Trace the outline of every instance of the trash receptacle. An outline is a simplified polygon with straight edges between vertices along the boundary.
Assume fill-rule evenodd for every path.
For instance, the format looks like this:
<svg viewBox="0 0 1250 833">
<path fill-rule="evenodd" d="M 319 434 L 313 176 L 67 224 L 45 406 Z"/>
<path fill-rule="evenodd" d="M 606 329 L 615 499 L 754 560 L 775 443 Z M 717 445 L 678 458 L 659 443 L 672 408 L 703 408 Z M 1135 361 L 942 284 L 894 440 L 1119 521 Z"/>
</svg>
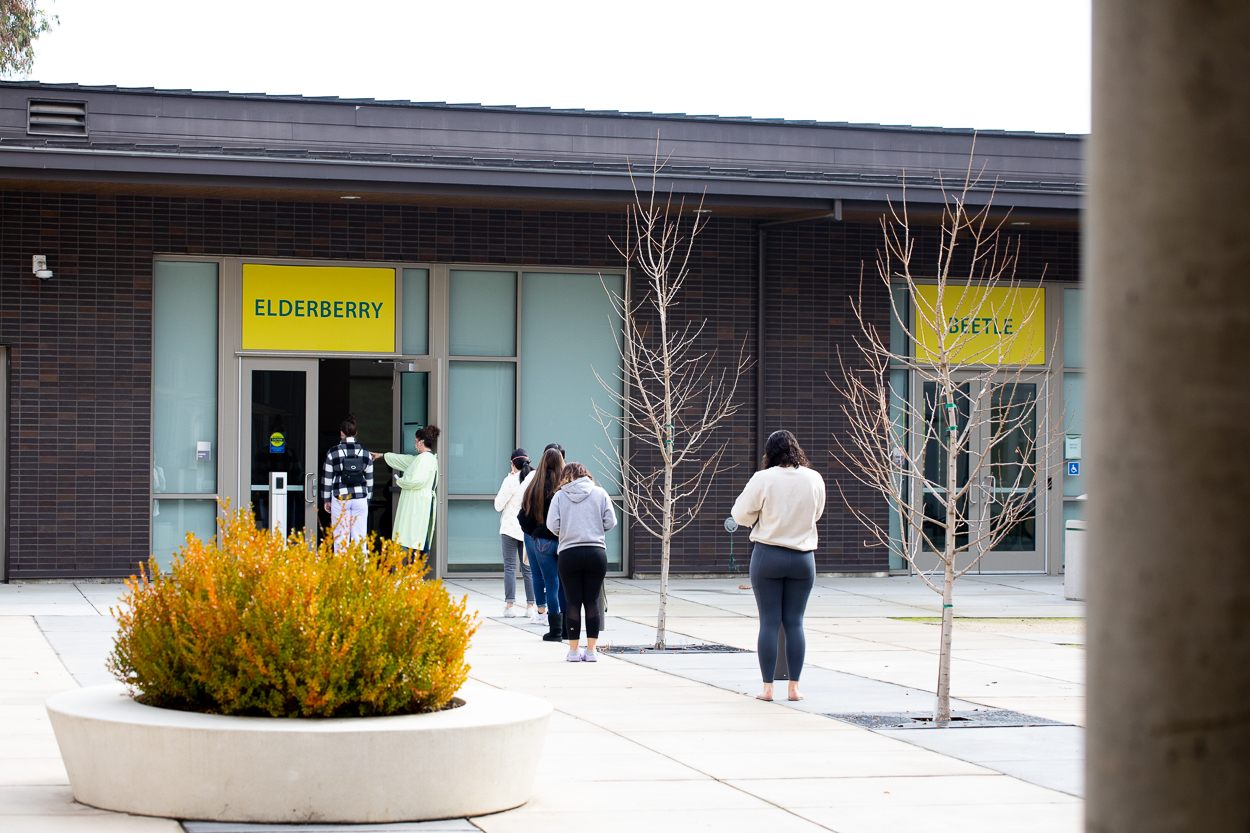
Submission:
<svg viewBox="0 0 1250 833">
<path fill-rule="evenodd" d="M 1081 520 L 1068 520 L 1065 524 L 1065 574 L 1064 585 L 1065 599 L 1085 601 L 1085 588 L 1086 522 Z"/>
</svg>

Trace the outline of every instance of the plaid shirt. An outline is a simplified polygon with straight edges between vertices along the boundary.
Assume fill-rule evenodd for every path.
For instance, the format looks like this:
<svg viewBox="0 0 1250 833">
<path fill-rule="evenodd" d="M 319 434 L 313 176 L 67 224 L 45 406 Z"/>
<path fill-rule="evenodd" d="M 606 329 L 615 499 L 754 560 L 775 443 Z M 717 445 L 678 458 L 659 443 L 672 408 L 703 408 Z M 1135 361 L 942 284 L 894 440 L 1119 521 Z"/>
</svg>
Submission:
<svg viewBox="0 0 1250 833">
<path fill-rule="evenodd" d="M 373 462 L 368 452 L 352 437 L 348 437 L 329 450 L 325 459 L 321 482 L 322 502 L 330 502 L 333 497 L 341 497 L 349 499 L 371 499 L 373 484 Z M 342 483 L 342 460 L 349 456 L 362 457 L 367 460 L 365 471 L 365 485 L 361 487 L 351 487 Z"/>
</svg>

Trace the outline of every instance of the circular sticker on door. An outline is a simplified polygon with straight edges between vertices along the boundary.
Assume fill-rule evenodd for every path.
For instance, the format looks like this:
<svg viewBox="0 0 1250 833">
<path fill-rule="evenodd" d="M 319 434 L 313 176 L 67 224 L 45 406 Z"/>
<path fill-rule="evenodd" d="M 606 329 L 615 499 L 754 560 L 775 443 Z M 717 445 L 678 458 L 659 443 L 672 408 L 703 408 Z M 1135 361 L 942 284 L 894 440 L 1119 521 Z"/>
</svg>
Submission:
<svg viewBox="0 0 1250 833">
<path fill-rule="evenodd" d="M 285 435 L 281 432 L 273 432 L 269 439 L 271 453 L 284 453 L 285 449 Z"/>
</svg>

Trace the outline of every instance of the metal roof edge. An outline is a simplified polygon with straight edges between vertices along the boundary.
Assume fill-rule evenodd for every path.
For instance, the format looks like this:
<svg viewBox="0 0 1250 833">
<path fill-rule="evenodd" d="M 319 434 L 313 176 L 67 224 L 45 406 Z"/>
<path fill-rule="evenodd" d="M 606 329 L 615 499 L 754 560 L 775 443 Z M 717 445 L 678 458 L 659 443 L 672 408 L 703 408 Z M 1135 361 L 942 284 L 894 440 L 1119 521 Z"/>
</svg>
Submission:
<svg viewBox="0 0 1250 833">
<path fill-rule="evenodd" d="M 843 122 L 738 116 L 696 115 L 681 113 L 655 113 L 642 111 L 590 110 L 571 108 L 525 107 L 513 105 L 486 105 L 470 103 L 424 102 L 328 96 L 313 96 L 149 88 L 120 87 L 115 85 L 83 85 L 75 83 L 54 83 L 35 81 L 0 81 L 0 89 L 22 89 L 77 93 L 96 93 L 233 100 L 282 102 L 484 112 L 641 120 L 660 120 L 778 126 L 797 128 L 812 128 L 956 135 L 1056 140 L 1081 142 L 1088 138 L 1087 134 L 1077 134 L 987 129 Z"/>
<path fill-rule="evenodd" d="M 234 149 L 230 152 L 212 153 L 199 148 L 188 153 L 160 146 L 149 149 L 109 149 L 82 147 L 52 147 L 0 142 L 0 159 L 7 154 L 62 157 L 67 159 L 162 160 L 182 163 L 253 164 L 296 168 L 373 169 L 443 171 L 585 177 L 625 181 L 640 172 L 621 167 L 590 164 L 578 167 L 550 165 L 501 164 L 512 160 L 478 160 L 469 158 L 454 161 L 449 157 L 431 157 L 426 161 L 396 159 L 390 154 L 358 154 L 369 158 L 345 158 L 335 155 L 297 156 L 290 152 L 262 153 Z M 658 176 L 665 181 L 728 183 L 800 187 L 812 185 L 858 189 L 903 189 L 925 193 L 951 192 L 952 186 L 932 181 L 934 177 L 905 177 L 901 175 L 844 176 L 780 171 L 747 171 L 745 175 L 732 175 L 725 171 L 684 172 L 679 170 L 662 170 Z M 1080 200 L 1084 193 L 1083 183 L 1036 183 L 1036 187 L 1024 187 L 1026 183 L 988 179 L 970 189 L 972 193 L 984 194 L 1043 195 Z M 88 169 L 76 166 L 75 171 L 85 173 Z"/>
</svg>

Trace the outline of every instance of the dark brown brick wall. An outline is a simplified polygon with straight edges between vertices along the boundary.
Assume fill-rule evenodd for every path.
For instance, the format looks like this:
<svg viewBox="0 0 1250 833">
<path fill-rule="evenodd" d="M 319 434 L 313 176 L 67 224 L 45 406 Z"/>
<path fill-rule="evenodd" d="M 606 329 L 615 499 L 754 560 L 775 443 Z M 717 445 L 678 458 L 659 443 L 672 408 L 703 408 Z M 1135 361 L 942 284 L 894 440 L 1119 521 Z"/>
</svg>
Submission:
<svg viewBox="0 0 1250 833">
<path fill-rule="evenodd" d="M 604 214 L 495 209 L 447 209 L 405 206 L 255 202 L 205 199 L 18 193 L 1 193 L 0 209 L 0 340 L 12 344 L 10 577 L 127 575 L 145 555 L 148 544 L 152 255 L 160 253 L 374 260 L 446 261 L 620 268 L 609 238 L 622 234 L 623 217 Z M 769 423 L 797 431 L 815 466 L 829 477 L 837 477 L 828 450 L 839 416 L 826 373 L 837 345 L 846 346 L 849 330 L 845 295 L 857 284 L 861 260 L 871 266 L 879 229 L 838 223 L 770 233 L 768 287 L 769 374 L 766 392 Z M 700 239 L 679 316 L 692 321 L 711 319 L 700 346 L 716 352 L 718 365 L 731 363 L 744 337 L 752 350 L 755 336 L 756 224 L 749 220 L 715 218 Z M 753 371 L 739 382 L 740 412 L 723 433 L 730 449 L 701 518 L 676 541 L 672 569 L 677 572 L 714 572 L 728 569 L 728 539 L 720 525 L 751 471 L 755 448 L 755 375 Z M 818 563 L 822 570 L 883 569 L 885 554 L 859 546 L 862 537 L 831 489 Z M 1052 278 L 1076 274 L 1076 236 L 1049 232 L 1026 233 L 1028 263 L 1050 262 Z M 635 570 L 657 571 L 658 547 L 636 529 L 633 542 Z M 30 255 L 47 254 L 57 277 L 42 283 L 30 273 Z M 750 547 L 741 532 L 735 543 L 735 559 L 742 570 Z M 853 491 L 853 499 L 883 511 L 875 496 Z M 882 296 L 868 304 L 874 315 L 886 315 Z"/>
<path fill-rule="evenodd" d="M 732 372 L 744 343 L 749 354 L 755 351 L 757 247 L 754 221 L 713 218 L 697 239 L 690 263 L 690 272 L 670 326 L 696 328 L 709 319 L 690 355 L 713 356 L 713 373 Z M 709 452 L 723 444 L 727 447 L 699 518 L 674 539 L 670 569 L 679 573 L 727 572 L 729 568 L 729 539 L 722 526 L 737 496 L 754 470 L 756 374 L 753 368 L 739 379 L 735 399 L 740 409 L 705 447 Z M 660 572 L 660 542 L 635 527 L 632 536 L 633 571 L 651 574 Z M 738 533 L 735 540 L 735 567 L 744 572 L 749 548 L 745 533 Z M 644 279 L 635 272 L 634 299 L 641 299 Z M 659 329 L 656 315 L 642 315 L 642 325 Z M 678 470 L 679 480 L 693 472 Z M 660 465 L 657 454 L 650 465 Z"/>
</svg>

